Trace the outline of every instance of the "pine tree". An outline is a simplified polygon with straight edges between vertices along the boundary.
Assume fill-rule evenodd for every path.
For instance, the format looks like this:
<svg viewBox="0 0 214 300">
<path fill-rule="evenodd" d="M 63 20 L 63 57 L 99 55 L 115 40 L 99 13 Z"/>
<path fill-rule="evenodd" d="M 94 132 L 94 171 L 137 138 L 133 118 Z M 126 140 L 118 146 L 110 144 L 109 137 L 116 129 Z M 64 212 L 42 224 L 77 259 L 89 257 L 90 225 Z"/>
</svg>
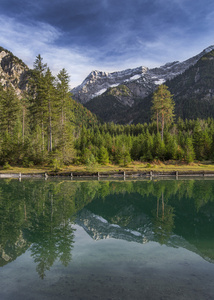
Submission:
<svg viewBox="0 0 214 300">
<path fill-rule="evenodd" d="M 32 74 L 31 87 L 31 104 L 30 109 L 32 121 L 32 131 L 36 130 L 38 135 L 41 131 L 42 139 L 42 147 L 41 151 L 45 154 L 46 152 L 50 153 L 56 148 L 57 144 L 57 135 L 56 131 L 59 120 L 59 109 L 58 102 L 57 93 L 55 85 L 55 79 L 47 65 L 43 63 L 40 55 L 38 55 L 35 61 L 34 65 L 34 69 Z M 40 140 L 39 136 L 37 140 Z M 39 126 L 41 129 L 40 131 Z"/>
<path fill-rule="evenodd" d="M 193 162 L 195 158 L 195 154 L 193 144 L 192 138 L 190 137 L 189 136 L 186 140 L 185 151 L 184 149 L 185 160 L 188 162 L 186 163 L 190 163 Z"/>
<path fill-rule="evenodd" d="M 142 155 L 143 154 L 141 158 L 140 159 L 144 161 L 151 161 L 153 159 L 154 141 L 154 136 L 150 134 L 148 129 L 147 128 L 145 135 L 143 146 L 143 151 Z"/>
<path fill-rule="evenodd" d="M 12 135 L 14 130 L 14 127 L 17 122 L 18 118 L 20 118 L 20 114 L 21 108 L 20 101 L 14 91 L 12 87 L 7 87 L 5 91 L 1 87 L 1 92 L 0 113 L 0 123 L 1 133 L 3 133 L 7 132 L 7 134 Z"/>
<path fill-rule="evenodd" d="M 197 119 L 195 122 L 193 134 L 193 143 L 195 151 L 196 157 L 196 159 L 200 160 L 203 159 L 204 145 L 204 140 L 202 126 L 201 120 Z"/>
<path fill-rule="evenodd" d="M 45 86 L 45 73 L 47 70 L 47 65 L 42 62 L 42 58 L 40 54 L 36 57 L 34 64 L 34 67 L 30 82 L 30 98 L 31 106 L 30 104 L 31 122 L 31 129 L 34 130 L 37 128 L 37 133 L 41 132 L 42 140 L 42 147 L 41 152 L 45 152 L 45 123 L 47 115 L 46 91 Z M 42 130 L 38 130 L 38 125 L 41 129 Z"/>
<path fill-rule="evenodd" d="M 166 159 L 171 159 L 176 160 L 177 158 L 177 154 L 178 144 L 176 139 L 176 135 L 174 133 L 173 135 L 168 132 L 167 133 L 165 136 L 165 140 L 164 138 L 165 142 L 166 148 Z"/>
<path fill-rule="evenodd" d="M 159 132 L 159 119 L 161 122 L 161 138 L 163 141 L 164 128 L 167 123 L 169 123 L 173 122 L 174 112 L 174 101 L 172 100 L 172 96 L 166 85 L 160 85 L 153 95 L 152 105 L 153 119 L 157 121 L 157 132 Z"/>
<path fill-rule="evenodd" d="M 54 77 L 51 73 L 50 69 L 48 68 L 45 75 L 44 80 L 45 78 L 45 83 L 44 87 L 45 91 L 45 98 L 43 99 L 44 105 L 45 106 L 46 104 L 47 117 L 46 122 L 47 126 L 48 142 L 48 152 L 52 152 L 53 148 L 53 130 L 54 122 L 57 122 L 57 113 L 56 100 L 57 100 L 55 96 L 56 92 L 55 90 L 54 83 L 55 78 Z"/>
<path fill-rule="evenodd" d="M 103 165 L 105 165 L 109 163 L 109 155 L 107 150 L 103 145 L 100 149 L 98 156 L 98 162 Z"/>
<path fill-rule="evenodd" d="M 57 106 L 59 116 L 58 139 L 58 148 L 62 152 L 63 162 L 68 164 L 72 160 L 75 155 L 74 146 L 74 126 L 72 125 L 72 121 L 73 117 L 72 112 L 71 97 L 69 85 L 69 76 L 66 70 L 63 68 L 57 76 L 57 83 L 56 88 L 57 86 L 58 108 Z"/>
<path fill-rule="evenodd" d="M 159 132 L 158 132 L 156 136 L 155 137 L 154 146 L 155 156 L 158 160 L 159 159 L 163 160 L 165 156 L 165 144 Z"/>
<path fill-rule="evenodd" d="M 21 126 L 20 122 L 21 118 L 21 108 L 20 101 L 14 91 L 12 87 L 7 87 L 5 91 L 1 85 L 0 90 L 0 126 L 1 148 L 1 161 L 4 165 L 4 163 L 17 163 L 20 157 L 20 153 L 22 152 L 22 141 Z"/>
<path fill-rule="evenodd" d="M 71 96 L 69 90 L 69 76 L 66 70 L 63 68 L 59 73 L 57 76 L 57 81 L 58 79 L 57 86 L 57 91 L 59 99 L 59 103 L 60 117 L 60 123 L 62 129 L 63 127 L 63 126 L 66 121 L 70 116 L 70 112 L 69 110 L 71 107 Z"/>
<path fill-rule="evenodd" d="M 26 138 L 27 135 L 28 137 L 29 129 L 29 98 L 26 92 L 25 95 L 20 99 L 22 114 L 22 141 L 24 145 Z"/>
</svg>

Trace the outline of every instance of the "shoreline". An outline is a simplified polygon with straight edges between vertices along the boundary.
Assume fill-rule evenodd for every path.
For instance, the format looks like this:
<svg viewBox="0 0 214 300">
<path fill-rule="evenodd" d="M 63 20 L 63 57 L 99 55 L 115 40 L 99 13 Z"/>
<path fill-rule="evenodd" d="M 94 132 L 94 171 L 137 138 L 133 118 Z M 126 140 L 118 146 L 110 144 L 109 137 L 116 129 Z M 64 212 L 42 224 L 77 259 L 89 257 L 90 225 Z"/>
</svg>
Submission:
<svg viewBox="0 0 214 300">
<path fill-rule="evenodd" d="M 199 171 L 187 170 L 168 171 L 164 170 L 162 171 L 158 170 L 138 171 L 123 171 L 118 171 L 95 172 L 91 171 L 77 171 L 73 172 L 69 171 L 60 171 L 56 172 L 52 171 L 40 172 L 12 172 L 14 171 L 8 172 L 0 172 L 0 179 L 11 178 L 11 179 L 16 178 L 20 179 L 25 178 L 43 178 L 47 179 L 49 177 L 54 178 L 58 177 L 77 178 L 99 178 L 97 179 L 104 178 L 131 178 L 135 179 L 140 178 L 146 178 L 153 179 L 151 178 L 170 177 L 175 177 L 176 179 L 180 177 L 214 177 L 214 170 L 203 170 Z"/>
<path fill-rule="evenodd" d="M 197 177 L 214 177 L 214 165 L 212 161 L 197 162 L 190 164 L 178 163 L 175 161 L 167 161 L 169 162 L 148 163 L 134 162 L 125 167 L 110 164 L 106 165 L 102 165 L 98 164 L 92 166 L 80 165 L 73 165 L 65 166 L 57 170 L 53 170 L 50 166 L 38 166 L 30 167 L 12 166 L 7 169 L 0 168 L 0 178 L 40 178 L 57 177 L 78 178 L 82 177 L 89 178 L 111 178 L 109 177 L 118 178 L 143 178 L 174 177 Z"/>
</svg>

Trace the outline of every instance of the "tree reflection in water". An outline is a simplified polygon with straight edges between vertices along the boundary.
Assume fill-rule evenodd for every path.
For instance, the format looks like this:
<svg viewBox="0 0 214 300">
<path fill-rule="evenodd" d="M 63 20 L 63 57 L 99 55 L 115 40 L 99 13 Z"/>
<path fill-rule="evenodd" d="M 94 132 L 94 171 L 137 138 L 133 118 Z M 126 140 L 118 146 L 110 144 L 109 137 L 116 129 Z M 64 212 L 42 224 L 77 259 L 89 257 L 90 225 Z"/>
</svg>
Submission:
<svg viewBox="0 0 214 300">
<path fill-rule="evenodd" d="M 68 265 L 72 258 L 72 251 L 74 240 L 74 229 L 72 226 L 75 210 L 75 205 L 73 197 L 73 188 L 68 186 L 65 190 L 61 182 L 27 181 L 22 181 L 22 183 L 18 183 L 14 180 L 10 181 L 0 182 L 1 186 L 1 213 L 3 217 L 1 220 L 0 232 L 1 250 L 4 257 L 7 251 L 8 262 L 13 260 L 31 245 L 31 254 L 34 260 L 37 265 L 36 270 L 41 278 L 45 278 L 45 271 L 50 269 L 56 260 L 60 260 L 63 265 Z M 1 259 L 1 265 L 5 264 L 5 260 Z"/>
<path fill-rule="evenodd" d="M 161 206 L 160 203 L 160 198 L 157 198 L 157 210 L 153 212 L 153 225 L 154 231 L 158 240 L 160 244 L 163 244 L 167 242 L 169 238 L 173 231 L 174 225 L 174 216 L 175 216 L 173 207 L 167 204 L 167 200 L 164 200 L 164 193 L 162 190 L 161 195 Z"/>
<path fill-rule="evenodd" d="M 36 269 L 40 277 L 44 278 L 47 270 L 58 260 L 66 267 L 72 259 L 72 249 L 74 245 L 74 229 L 72 225 L 76 220 L 76 216 L 84 207 L 93 214 L 100 216 L 112 224 L 118 225 L 125 230 L 139 230 L 140 226 L 148 225 L 141 223 L 150 219 L 156 240 L 161 244 L 166 244 L 173 232 L 198 248 L 197 249 L 213 260 L 213 250 L 214 242 L 213 238 L 214 210 L 214 181 L 196 180 L 132 181 L 96 181 L 42 180 L 23 180 L 19 182 L 15 180 L 0 180 L 0 266 L 7 264 L 26 251 L 30 247 L 32 257 L 37 265 Z"/>
</svg>

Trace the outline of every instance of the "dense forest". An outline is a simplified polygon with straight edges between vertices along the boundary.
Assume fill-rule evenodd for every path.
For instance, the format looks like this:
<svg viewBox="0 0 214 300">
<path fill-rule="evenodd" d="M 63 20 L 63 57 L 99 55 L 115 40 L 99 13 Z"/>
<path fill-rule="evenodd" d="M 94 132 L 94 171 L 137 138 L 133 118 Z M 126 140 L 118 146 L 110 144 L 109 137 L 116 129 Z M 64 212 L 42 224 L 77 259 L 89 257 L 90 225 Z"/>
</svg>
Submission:
<svg viewBox="0 0 214 300">
<path fill-rule="evenodd" d="M 170 122 L 165 122 L 164 129 L 159 131 L 158 120 L 148 123 L 133 125 L 117 125 L 113 123 L 104 123 L 100 121 L 89 111 L 71 98 L 69 87 L 69 77 L 65 69 L 61 70 L 55 78 L 39 54 L 35 61 L 33 70 L 29 71 L 29 79 L 27 92 L 24 96 L 18 97 L 11 86 L 6 87 L 0 86 L 0 164 L 5 168 L 11 165 L 31 166 L 36 165 L 51 165 L 56 168 L 74 163 L 79 164 L 93 165 L 97 163 L 104 164 L 112 163 L 126 166 L 132 161 L 142 161 L 142 162 L 174 160 L 184 161 L 190 163 L 196 160 L 213 160 L 214 146 L 214 120 L 210 118 L 206 119 L 184 120 L 178 119 L 174 124 L 171 117 Z M 161 120 L 159 120 L 161 130 Z"/>
<path fill-rule="evenodd" d="M 170 126 L 165 129 L 163 141 L 161 138 L 161 133 L 157 131 L 156 122 L 133 125 L 116 125 L 112 123 L 99 125 L 86 129 L 85 127 L 81 130 L 79 138 L 75 142 L 75 148 L 77 151 L 77 156 L 82 162 L 87 164 L 97 162 L 101 164 L 106 164 L 109 162 L 119 164 L 124 166 L 133 160 L 146 162 L 156 160 L 166 161 L 167 160 L 179 160 L 189 163 L 195 160 L 213 160 L 214 119 L 200 120 L 188 120 L 184 121 L 179 119 L 177 123 Z"/>
</svg>

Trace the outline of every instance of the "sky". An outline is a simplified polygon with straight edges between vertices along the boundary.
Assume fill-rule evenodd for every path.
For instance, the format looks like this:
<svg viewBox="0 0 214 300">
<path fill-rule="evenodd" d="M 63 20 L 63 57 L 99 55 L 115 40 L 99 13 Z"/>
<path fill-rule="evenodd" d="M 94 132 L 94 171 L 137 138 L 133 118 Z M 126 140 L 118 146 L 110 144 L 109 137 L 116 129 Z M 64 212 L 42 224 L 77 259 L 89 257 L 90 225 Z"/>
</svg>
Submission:
<svg viewBox="0 0 214 300">
<path fill-rule="evenodd" d="M 209 46 L 214 44 L 214 0 L 209 0 L 0 0 L 0 46 L 12 52 L 31 68 L 38 54 L 42 56 L 43 60 L 55 75 L 64 67 L 70 75 L 70 84 L 71 88 L 79 85 L 92 70 L 111 72 L 142 66 L 150 67 L 157 67 L 171 61 L 182 61 L 196 55 Z"/>
</svg>

